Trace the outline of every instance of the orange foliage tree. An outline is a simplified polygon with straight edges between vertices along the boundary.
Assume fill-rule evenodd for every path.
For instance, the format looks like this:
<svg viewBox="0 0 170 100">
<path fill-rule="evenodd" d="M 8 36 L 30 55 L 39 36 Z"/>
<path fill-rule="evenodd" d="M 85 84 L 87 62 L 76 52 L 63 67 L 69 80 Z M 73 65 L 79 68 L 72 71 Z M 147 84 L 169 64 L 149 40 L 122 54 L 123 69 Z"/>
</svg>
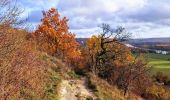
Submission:
<svg viewBox="0 0 170 100">
<path fill-rule="evenodd" d="M 87 40 L 85 48 L 84 48 L 86 53 L 83 53 L 84 57 L 89 60 L 86 60 L 89 70 L 101 77 L 107 80 L 110 84 L 115 84 L 120 88 L 124 90 L 124 95 L 129 91 L 131 86 L 132 86 L 134 90 L 136 90 L 142 86 L 142 88 L 139 92 L 143 92 L 150 83 L 148 81 L 148 83 L 142 80 L 146 80 L 149 81 L 149 80 L 146 73 L 147 73 L 149 69 L 146 62 L 140 57 L 134 57 L 129 48 L 123 44 L 123 40 L 124 42 L 128 38 L 130 34 L 126 32 L 124 28 L 120 27 L 119 28 L 115 30 L 111 29 L 109 25 L 105 24 L 103 24 L 101 28 L 102 28 L 103 33 L 97 36 L 93 36 Z M 145 82 L 147 84 L 145 84 L 141 82 Z M 138 84 L 135 83 L 138 82 Z"/>
<path fill-rule="evenodd" d="M 97 70 L 97 68 L 95 68 L 100 66 L 98 65 L 96 65 L 98 59 L 97 58 L 101 59 L 99 61 L 100 63 L 107 62 L 107 66 L 113 66 L 113 65 L 118 67 L 119 66 L 124 66 L 129 64 L 133 61 L 133 57 L 131 52 L 129 48 L 119 42 L 112 42 L 107 44 L 106 43 L 104 47 L 105 47 L 107 51 L 106 52 L 104 55 L 99 57 L 99 55 L 102 51 L 101 42 L 102 38 L 101 35 L 97 35 L 99 36 L 93 36 L 87 40 L 85 49 L 87 50 L 84 52 L 88 52 L 85 55 L 87 59 L 87 62 L 91 68 L 92 71 L 96 72 Z M 106 68 L 107 67 L 104 67 L 104 71 Z M 105 66 L 104 64 L 103 66 Z M 103 61 L 104 60 L 106 61 Z"/>
<path fill-rule="evenodd" d="M 124 28 L 120 27 L 118 27 L 114 32 L 113 29 L 107 24 L 103 24 L 101 25 L 102 33 L 99 34 L 101 35 L 95 36 L 93 36 L 87 40 L 85 49 L 86 49 L 87 53 L 88 51 L 87 55 L 86 55 L 89 60 L 86 62 L 88 63 L 91 70 L 96 74 L 100 73 L 104 74 L 104 73 L 108 75 L 108 72 L 106 71 L 112 70 L 110 69 L 114 67 L 112 66 L 124 66 L 126 63 L 127 65 L 132 62 L 133 58 L 130 49 L 125 46 L 125 45 L 120 42 L 123 41 L 129 38 L 130 33 L 127 33 Z"/>
<path fill-rule="evenodd" d="M 48 53 L 54 56 L 56 56 L 68 61 L 68 59 L 70 60 L 74 60 L 79 58 L 81 53 L 80 52 L 78 49 L 79 45 L 76 41 L 75 38 L 75 34 L 71 33 L 68 29 L 69 29 L 68 24 L 68 20 L 66 17 L 62 18 L 60 18 L 60 15 L 56 9 L 52 8 L 50 10 L 46 12 L 44 10 L 43 15 L 43 19 L 40 21 L 43 23 L 41 23 L 36 31 L 32 33 L 34 38 L 35 39 L 36 39 L 38 46 L 39 44 L 39 49 Z"/>
</svg>

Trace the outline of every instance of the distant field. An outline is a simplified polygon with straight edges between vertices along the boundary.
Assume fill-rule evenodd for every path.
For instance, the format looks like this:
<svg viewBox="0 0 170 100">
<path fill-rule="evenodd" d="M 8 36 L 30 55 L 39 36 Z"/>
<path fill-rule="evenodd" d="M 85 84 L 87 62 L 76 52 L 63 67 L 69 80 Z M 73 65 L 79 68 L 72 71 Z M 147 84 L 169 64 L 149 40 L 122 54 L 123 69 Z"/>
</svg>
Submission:
<svg viewBox="0 0 170 100">
<path fill-rule="evenodd" d="M 153 73 L 151 74 L 154 74 L 159 71 L 162 72 L 170 77 L 170 55 L 165 55 L 159 54 L 150 53 L 146 54 L 147 58 L 148 56 L 149 64 L 153 66 L 153 68 L 151 72 Z"/>
</svg>

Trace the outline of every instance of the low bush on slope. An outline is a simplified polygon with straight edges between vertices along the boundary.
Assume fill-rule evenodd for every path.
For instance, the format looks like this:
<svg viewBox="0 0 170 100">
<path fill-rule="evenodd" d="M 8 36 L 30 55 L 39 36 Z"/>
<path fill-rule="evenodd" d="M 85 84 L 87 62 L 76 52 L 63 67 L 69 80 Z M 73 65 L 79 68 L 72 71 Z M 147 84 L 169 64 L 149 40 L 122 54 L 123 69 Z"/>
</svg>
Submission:
<svg viewBox="0 0 170 100">
<path fill-rule="evenodd" d="M 26 32 L 21 30 L 17 30 L 12 28 L 7 28 L 9 29 L 1 30 L 0 37 L 0 78 L 0 99 L 14 99 L 18 100 L 27 99 L 27 100 L 34 99 L 39 100 L 48 99 L 57 99 L 57 87 L 59 84 L 62 76 L 61 73 L 62 73 L 61 69 L 63 66 L 61 62 L 55 58 L 52 57 L 43 52 L 37 51 L 33 41 L 28 39 L 29 33 Z"/>
<path fill-rule="evenodd" d="M 89 74 L 88 79 L 88 87 L 92 89 L 93 89 L 99 100 L 138 100 L 141 98 L 133 94 L 128 93 L 125 97 L 123 91 L 123 90 L 117 88 L 117 86 L 113 86 L 109 84 L 108 83 L 107 81 L 103 80 L 95 75 L 91 74 Z"/>
</svg>

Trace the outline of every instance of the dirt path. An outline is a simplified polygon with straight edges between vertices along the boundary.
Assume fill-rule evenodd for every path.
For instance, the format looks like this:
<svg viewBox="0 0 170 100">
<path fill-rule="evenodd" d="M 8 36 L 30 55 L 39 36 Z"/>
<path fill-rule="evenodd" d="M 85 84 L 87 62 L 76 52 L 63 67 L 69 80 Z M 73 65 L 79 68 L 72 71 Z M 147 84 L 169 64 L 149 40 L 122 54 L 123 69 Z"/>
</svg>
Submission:
<svg viewBox="0 0 170 100">
<path fill-rule="evenodd" d="M 60 100 L 97 100 L 95 95 L 94 94 L 91 90 L 86 88 L 86 79 L 84 78 L 79 79 L 81 80 L 63 80 L 61 84 L 60 95 Z M 94 99 L 89 99 L 92 98 Z"/>
</svg>

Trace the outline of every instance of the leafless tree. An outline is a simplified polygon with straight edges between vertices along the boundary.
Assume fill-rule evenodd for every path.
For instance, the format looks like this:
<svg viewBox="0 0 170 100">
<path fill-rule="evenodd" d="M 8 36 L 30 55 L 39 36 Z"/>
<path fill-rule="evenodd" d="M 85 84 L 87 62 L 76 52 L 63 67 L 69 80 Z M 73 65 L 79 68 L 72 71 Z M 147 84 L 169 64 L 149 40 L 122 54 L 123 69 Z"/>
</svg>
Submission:
<svg viewBox="0 0 170 100">
<path fill-rule="evenodd" d="M 1 25 L 5 26 L 18 25 L 22 23 L 24 23 L 22 22 L 26 20 L 21 20 L 20 15 L 22 12 L 23 14 L 23 10 L 22 10 L 18 7 L 17 6 L 17 0 L 0 0 L 0 25 L 3 26 Z"/>
<path fill-rule="evenodd" d="M 12 38 L 10 37 L 7 38 L 6 36 L 11 36 L 9 35 L 11 30 L 12 30 L 12 27 L 15 27 L 19 25 L 25 21 L 26 20 L 21 20 L 20 16 L 23 11 L 24 10 L 22 10 L 18 7 L 17 6 L 17 0 L 0 0 L 0 52 L 2 53 L 1 56 L 7 53 L 8 52 L 12 52 L 7 50 L 13 50 L 8 48 L 12 46 L 10 45 L 14 45 L 16 43 L 10 42 L 9 43 L 9 38 Z M 4 52 L 3 50 L 6 48 L 6 49 Z"/>
</svg>

